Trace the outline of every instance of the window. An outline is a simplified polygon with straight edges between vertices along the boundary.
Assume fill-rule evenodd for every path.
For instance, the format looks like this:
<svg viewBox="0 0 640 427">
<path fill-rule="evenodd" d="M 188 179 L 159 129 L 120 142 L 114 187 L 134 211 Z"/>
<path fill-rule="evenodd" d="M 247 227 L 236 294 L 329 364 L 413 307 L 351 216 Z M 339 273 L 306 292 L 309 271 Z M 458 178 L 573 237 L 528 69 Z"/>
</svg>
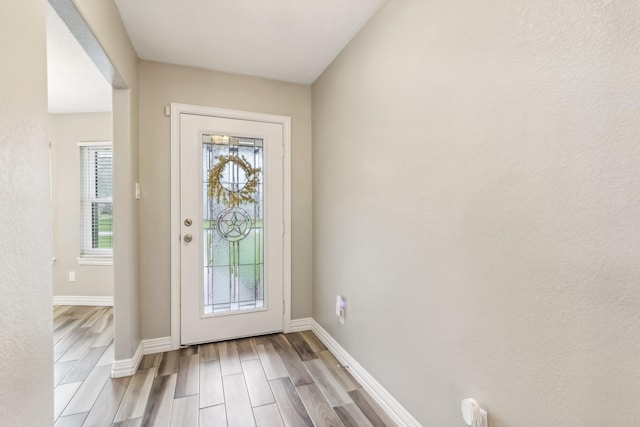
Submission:
<svg viewBox="0 0 640 427">
<path fill-rule="evenodd" d="M 81 255 L 79 262 L 92 264 L 111 263 L 112 255 L 113 224 L 112 219 L 112 147 L 110 142 L 102 142 L 100 143 L 80 143 L 80 165 L 81 169 L 80 178 L 81 236 Z"/>
</svg>

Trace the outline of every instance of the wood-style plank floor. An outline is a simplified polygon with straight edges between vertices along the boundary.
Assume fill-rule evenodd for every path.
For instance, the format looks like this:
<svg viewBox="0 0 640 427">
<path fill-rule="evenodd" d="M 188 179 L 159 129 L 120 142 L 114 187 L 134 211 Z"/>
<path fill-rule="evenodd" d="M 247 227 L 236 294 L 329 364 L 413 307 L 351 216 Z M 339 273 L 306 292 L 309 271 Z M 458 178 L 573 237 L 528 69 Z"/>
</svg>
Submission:
<svg viewBox="0 0 640 427">
<path fill-rule="evenodd" d="M 169 352 L 144 356 L 137 373 L 133 377 L 110 379 L 113 356 L 113 312 L 111 307 L 55 306 L 54 311 L 55 427 L 90 426 L 182 426 L 276 427 L 391 426 L 395 425 L 371 397 L 340 364 L 315 335 L 309 331 L 287 334 L 278 334 L 193 346 Z"/>
</svg>

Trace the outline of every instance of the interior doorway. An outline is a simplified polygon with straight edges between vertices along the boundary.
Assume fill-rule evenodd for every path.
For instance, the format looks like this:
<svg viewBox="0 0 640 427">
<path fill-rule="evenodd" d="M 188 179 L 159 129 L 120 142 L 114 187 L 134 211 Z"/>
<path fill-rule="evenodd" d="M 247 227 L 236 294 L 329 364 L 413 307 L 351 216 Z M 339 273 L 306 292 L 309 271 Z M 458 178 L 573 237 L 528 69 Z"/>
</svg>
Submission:
<svg viewBox="0 0 640 427">
<path fill-rule="evenodd" d="M 114 313 L 113 228 L 113 151 L 112 84 L 107 81 L 52 4 L 47 3 L 47 60 L 49 116 L 48 127 L 50 170 L 53 254 L 52 265 L 53 301 L 53 332 L 54 398 L 56 418 L 74 413 L 86 392 L 78 387 L 85 380 L 94 385 L 100 382 L 105 383 L 111 374 L 115 351 Z M 63 2 L 57 1 L 56 6 L 61 8 Z"/>
</svg>

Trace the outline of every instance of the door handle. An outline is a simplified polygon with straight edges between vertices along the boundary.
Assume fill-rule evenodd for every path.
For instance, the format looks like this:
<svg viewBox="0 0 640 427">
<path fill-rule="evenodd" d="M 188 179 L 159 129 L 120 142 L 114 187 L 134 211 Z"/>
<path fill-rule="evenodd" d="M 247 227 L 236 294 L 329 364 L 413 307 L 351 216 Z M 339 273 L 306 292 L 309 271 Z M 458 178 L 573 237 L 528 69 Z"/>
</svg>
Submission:
<svg viewBox="0 0 640 427">
<path fill-rule="evenodd" d="M 184 237 L 184 241 L 187 243 L 191 242 L 192 240 L 192 235 L 190 234 L 186 234 Z"/>
</svg>

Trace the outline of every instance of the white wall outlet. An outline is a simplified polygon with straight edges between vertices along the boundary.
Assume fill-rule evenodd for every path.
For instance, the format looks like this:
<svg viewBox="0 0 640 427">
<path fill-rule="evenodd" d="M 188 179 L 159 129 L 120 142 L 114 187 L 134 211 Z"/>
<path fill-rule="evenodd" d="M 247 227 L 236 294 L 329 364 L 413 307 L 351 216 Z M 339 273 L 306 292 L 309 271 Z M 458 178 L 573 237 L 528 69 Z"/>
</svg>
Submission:
<svg viewBox="0 0 640 427">
<path fill-rule="evenodd" d="M 471 398 L 466 398 L 461 401 L 461 409 L 465 423 L 471 427 L 488 427 L 488 419 L 487 412 L 479 406 L 478 402 Z"/>
<path fill-rule="evenodd" d="M 346 304 L 345 300 L 342 296 L 338 295 L 337 294 L 336 303 L 336 316 L 338 316 L 339 322 L 344 325 L 345 316 L 345 312 Z"/>
<path fill-rule="evenodd" d="M 75 282 L 76 280 L 76 275 L 74 271 L 69 271 L 68 276 L 68 280 L 71 282 Z"/>
</svg>

